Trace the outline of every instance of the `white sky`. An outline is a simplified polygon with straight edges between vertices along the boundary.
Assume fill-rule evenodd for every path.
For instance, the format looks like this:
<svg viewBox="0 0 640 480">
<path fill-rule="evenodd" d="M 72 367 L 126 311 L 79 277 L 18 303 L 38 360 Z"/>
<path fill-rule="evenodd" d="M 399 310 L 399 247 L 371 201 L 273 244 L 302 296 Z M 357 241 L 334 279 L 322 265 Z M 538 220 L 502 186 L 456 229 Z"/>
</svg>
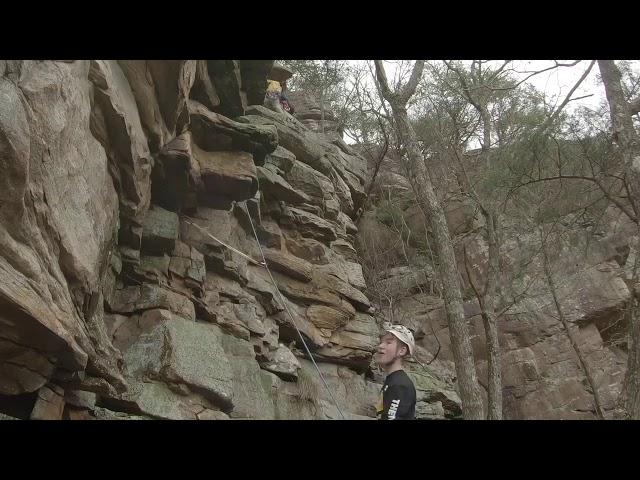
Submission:
<svg viewBox="0 0 640 480">
<path fill-rule="evenodd" d="M 548 97 L 552 101 L 562 102 L 566 96 L 589 66 L 590 61 L 583 61 L 573 67 L 560 67 L 534 76 L 527 81 Z M 571 102 L 567 106 L 569 111 L 581 105 L 596 108 L 605 98 L 604 88 L 597 79 L 599 71 L 596 63 L 580 87 L 573 93 L 572 98 L 576 98 L 588 95 L 593 96 Z M 518 70 L 537 70 L 553 66 L 553 61 L 516 61 Z M 559 63 L 571 63 L 572 61 L 563 60 Z M 522 79 L 527 75 L 521 75 Z"/>
<path fill-rule="evenodd" d="M 526 83 L 530 83 L 548 96 L 550 100 L 559 96 L 561 102 L 589 65 L 590 61 L 585 60 L 572 67 L 560 67 L 531 77 Z M 578 90 L 571 97 L 579 97 L 593 93 L 593 97 L 569 103 L 569 105 L 579 103 L 586 105 L 597 105 L 604 97 L 604 88 L 595 80 L 599 68 L 595 65 L 588 76 Z M 520 72 L 539 70 L 555 65 L 552 60 L 528 60 L 524 61 L 514 60 L 511 67 Z M 400 61 L 385 61 L 385 70 L 391 83 Z M 521 79 L 527 76 L 527 73 L 518 74 L 514 72 L 515 77 Z M 364 64 L 366 60 L 353 60 L 352 63 L 359 64 Z M 559 63 L 571 63 L 575 60 L 558 60 Z M 497 60 L 495 65 L 500 65 L 503 61 Z"/>
<path fill-rule="evenodd" d="M 560 67 L 534 76 L 526 81 L 545 94 L 548 102 L 552 104 L 558 104 L 562 102 L 571 89 L 588 67 L 590 60 L 585 60 L 572 67 Z M 581 106 L 595 108 L 602 102 L 606 100 L 604 88 L 596 78 L 599 72 L 597 63 L 578 89 L 573 93 L 572 98 L 592 95 L 589 97 L 570 102 L 565 108 L 570 112 Z M 519 72 L 539 70 L 555 65 L 552 60 L 534 60 L 520 61 L 516 60 L 512 62 L 512 67 Z M 387 76 L 392 84 L 400 62 L 396 61 L 385 61 Z M 634 63 L 634 71 L 640 71 L 640 60 Z M 351 63 L 364 65 L 366 60 L 352 60 Z M 527 73 L 515 74 L 516 78 L 524 79 Z M 558 63 L 572 63 L 572 60 L 559 60 Z M 345 136 L 345 141 L 352 142 L 349 138 Z M 496 61 L 497 66 L 503 61 Z"/>
</svg>

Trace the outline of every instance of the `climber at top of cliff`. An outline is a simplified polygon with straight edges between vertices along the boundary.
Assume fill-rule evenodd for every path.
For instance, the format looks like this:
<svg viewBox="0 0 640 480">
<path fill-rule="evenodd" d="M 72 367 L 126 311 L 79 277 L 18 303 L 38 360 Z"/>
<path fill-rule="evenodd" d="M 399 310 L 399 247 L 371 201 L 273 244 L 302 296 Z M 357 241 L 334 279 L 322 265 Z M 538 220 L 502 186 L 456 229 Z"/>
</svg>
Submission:
<svg viewBox="0 0 640 480">
<path fill-rule="evenodd" d="M 282 113 L 286 112 L 292 114 L 296 111 L 295 110 L 291 102 L 285 93 L 287 89 L 286 81 L 293 76 L 293 72 L 292 71 L 280 64 L 275 63 L 272 69 L 268 76 L 268 83 L 264 105 L 273 110 Z"/>
</svg>

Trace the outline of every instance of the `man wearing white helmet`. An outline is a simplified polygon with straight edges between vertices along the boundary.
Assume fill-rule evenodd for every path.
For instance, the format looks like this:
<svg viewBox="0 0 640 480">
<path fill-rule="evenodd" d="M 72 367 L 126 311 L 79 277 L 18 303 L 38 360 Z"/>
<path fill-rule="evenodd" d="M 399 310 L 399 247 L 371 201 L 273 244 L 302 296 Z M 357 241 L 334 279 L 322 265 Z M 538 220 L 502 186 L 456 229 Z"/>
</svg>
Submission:
<svg viewBox="0 0 640 480">
<path fill-rule="evenodd" d="M 377 410 L 377 418 L 383 420 L 410 420 L 415 418 L 416 391 L 412 381 L 403 369 L 403 359 L 414 353 L 415 345 L 413 335 L 409 329 L 401 325 L 395 325 L 385 324 L 384 332 L 377 350 L 377 361 L 386 374 L 385 381 L 381 390 Z"/>
</svg>

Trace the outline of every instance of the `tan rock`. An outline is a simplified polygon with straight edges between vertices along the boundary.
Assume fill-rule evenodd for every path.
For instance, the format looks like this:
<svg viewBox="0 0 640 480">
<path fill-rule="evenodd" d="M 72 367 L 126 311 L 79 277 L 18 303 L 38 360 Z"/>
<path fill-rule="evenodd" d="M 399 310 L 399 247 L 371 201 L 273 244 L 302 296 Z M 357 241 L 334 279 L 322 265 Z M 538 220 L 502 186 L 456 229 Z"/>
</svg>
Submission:
<svg viewBox="0 0 640 480">
<path fill-rule="evenodd" d="M 306 315 L 313 324 L 319 328 L 324 328 L 329 329 L 332 331 L 336 330 L 346 325 L 353 316 L 355 312 L 351 314 L 343 310 L 339 310 L 335 308 L 323 305 L 312 305 L 307 308 Z"/>
<path fill-rule="evenodd" d="M 285 254 L 285 253 L 273 250 L 264 250 L 264 254 L 268 265 L 271 269 L 279 272 L 303 282 L 309 282 L 312 277 L 312 265 L 309 263 L 299 258 Z"/>
<path fill-rule="evenodd" d="M 33 420 L 61 420 L 62 418 L 65 404 L 64 395 L 64 391 L 59 387 L 49 384 L 40 389 L 33 409 L 30 418 Z"/>
<path fill-rule="evenodd" d="M 248 200 L 256 194 L 258 187 L 257 173 L 251 153 L 240 151 L 222 151 L 208 152 L 201 149 L 193 143 L 193 153 L 199 164 L 201 177 L 208 192 L 214 195 L 225 196 L 237 201 Z"/>
</svg>

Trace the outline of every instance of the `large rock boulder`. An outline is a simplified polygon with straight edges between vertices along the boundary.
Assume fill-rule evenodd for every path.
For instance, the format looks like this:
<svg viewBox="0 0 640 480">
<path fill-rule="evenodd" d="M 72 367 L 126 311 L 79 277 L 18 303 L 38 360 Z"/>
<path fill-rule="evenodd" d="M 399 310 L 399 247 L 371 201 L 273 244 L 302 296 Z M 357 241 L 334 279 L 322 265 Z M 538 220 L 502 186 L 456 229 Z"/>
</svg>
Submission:
<svg viewBox="0 0 640 480">
<path fill-rule="evenodd" d="M 179 219 L 176 213 L 163 209 L 157 206 L 152 206 L 148 211 L 143 221 L 142 242 L 141 247 L 143 251 L 155 255 L 160 255 L 164 253 L 169 253 L 173 251 L 179 234 Z"/>
<path fill-rule="evenodd" d="M 226 117 L 211 111 L 201 104 L 190 99 L 188 103 L 192 131 L 195 142 L 203 149 L 207 151 L 230 150 L 246 151 L 252 153 L 257 164 L 263 164 L 266 155 L 274 151 L 278 144 L 278 135 L 276 130 L 273 126 L 265 125 L 256 125 L 236 122 Z"/>
<path fill-rule="evenodd" d="M 195 316 L 194 306 L 191 300 L 185 296 L 160 286 L 151 284 L 145 284 L 138 286 L 131 286 L 115 291 L 110 306 L 112 312 L 123 313 L 132 313 L 152 309 L 165 309 L 173 312 L 187 319 L 194 320 Z"/>
<path fill-rule="evenodd" d="M 91 62 L 4 61 L 0 80 L 0 165 L 3 171 L 0 181 L 0 314 L 3 326 L 0 332 L 0 393 L 13 395 L 37 390 L 46 384 L 56 368 L 71 372 L 83 371 L 88 364 L 105 366 L 110 361 L 101 355 L 99 323 L 89 321 L 90 329 L 85 326 L 86 320 L 99 314 L 100 271 L 107 261 L 116 232 L 118 213 L 118 197 L 108 167 L 109 161 L 103 147 L 90 130 L 92 84 L 88 81 Z"/>
<path fill-rule="evenodd" d="M 127 366 L 128 375 L 139 383 L 138 390 L 129 395 L 126 401 L 137 402 L 139 397 L 153 399 L 158 392 L 167 392 L 167 384 L 186 393 L 190 392 L 200 395 L 227 412 L 233 408 L 232 368 L 221 344 L 220 333 L 214 326 L 188 321 L 177 317 L 161 321 L 150 327 L 149 331 L 143 334 L 127 349 L 123 353 Z M 150 381 L 160 381 L 166 385 L 155 386 L 141 385 Z M 163 404 L 170 403 L 163 400 Z"/>
<path fill-rule="evenodd" d="M 271 61 L 128 60 L 124 61 L 0 62 L 0 165 L 5 173 L 0 182 L 0 395 L 30 394 L 36 402 L 31 418 L 116 419 L 338 418 L 304 360 L 300 335 L 314 352 L 348 418 L 371 418 L 374 391 L 380 388 L 364 379 L 377 336 L 353 242 L 357 229 L 350 217 L 362 196 L 363 176 L 359 156 L 341 141 L 314 133 L 294 118 L 261 108 Z M 274 286 L 262 263 L 258 241 L 265 247 L 266 262 L 279 285 Z"/>
<path fill-rule="evenodd" d="M 194 145 L 193 150 L 200 167 L 200 174 L 208 193 L 215 195 L 225 196 L 237 201 L 247 200 L 253 197 L 258 189 L 257 174 L 252 155 L 246 152 L 238 151 L 225 151 L 205 152 Z"/>
<path fill-rule="evenodd" d="M 258 177 L 262 188 L 265 193 L 278 200 L 284 201 L 290 204 L 296 204 L 309 202 L 310 198 L 304 193 L 297 190 L 293 187 L 281 176 L 267 168 L 258 167 Z"/>
</svg>

